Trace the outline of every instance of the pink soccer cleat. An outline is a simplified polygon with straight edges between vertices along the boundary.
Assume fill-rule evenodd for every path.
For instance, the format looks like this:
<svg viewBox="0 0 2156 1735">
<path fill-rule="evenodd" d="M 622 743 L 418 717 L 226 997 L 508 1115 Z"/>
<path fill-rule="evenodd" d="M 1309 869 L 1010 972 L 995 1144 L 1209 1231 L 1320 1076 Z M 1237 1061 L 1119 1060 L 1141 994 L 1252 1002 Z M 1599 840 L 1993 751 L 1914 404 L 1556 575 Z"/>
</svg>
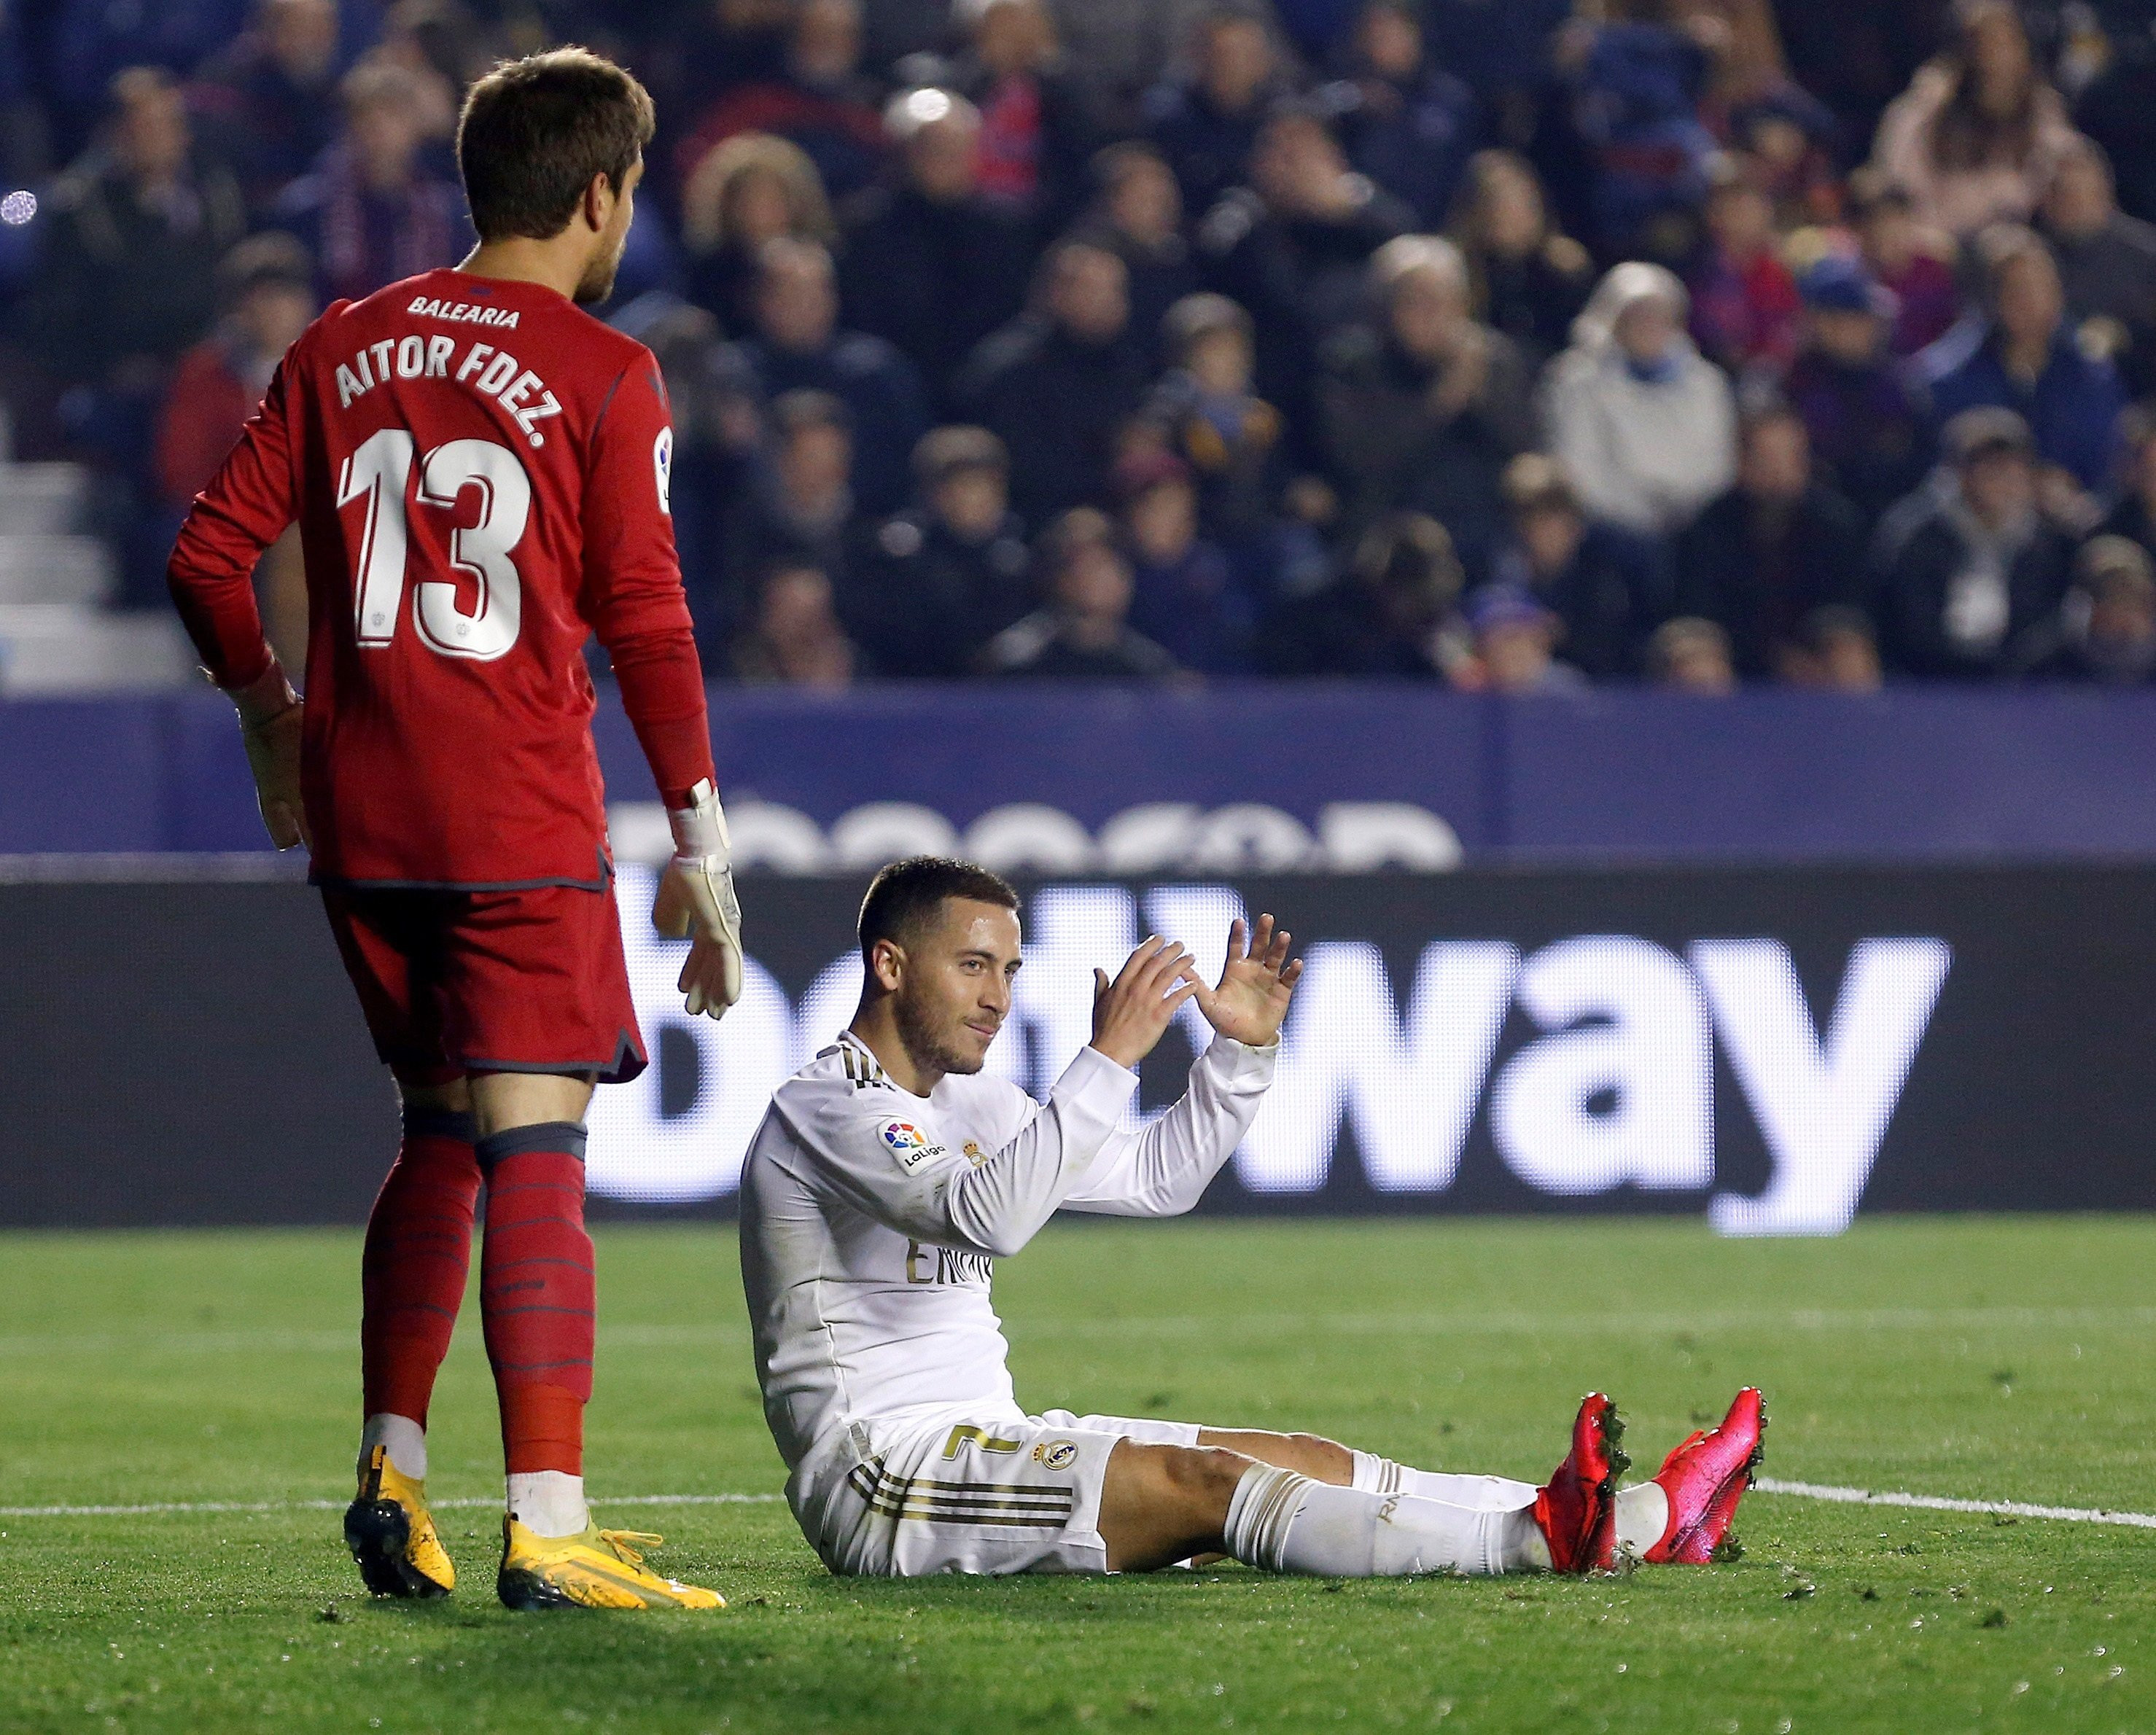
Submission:
<svg viewBox="0 0 2156 1735">
<path fill-rule="evenodd" d="M 1746 1387 L 1738 1394 L 1722 1422 L 1709 1433 L 1695 1432 L 1671 1452 L 1654 1479 L 1668 1497 L 1669 1514 L 1665 1534 L 1643 1557 L 1648 1563 L 1707 1564 L 1733 1545 L 1730 1533 L 1739 1503 L 1763 1454 L 1763 1439 L 1767 1423 L 1763 1397 L 1756 1388 Z"/>
<path fill-rule="evenodd" d="M 1553 1571 L 1574 1574 L 1614 1568 L 1616 1556 L 1615 1500 L 1617 1479 L 1630 1463 L 1618 1445 L 1624 1426 L 1609 1398 L 1594 1392 L 1585 1398 L 1573 1424 L 1570 1450 L 1548 1485 L 1538 1490 L 1532 1512 L 1549 1549 Z"/>
</svg>

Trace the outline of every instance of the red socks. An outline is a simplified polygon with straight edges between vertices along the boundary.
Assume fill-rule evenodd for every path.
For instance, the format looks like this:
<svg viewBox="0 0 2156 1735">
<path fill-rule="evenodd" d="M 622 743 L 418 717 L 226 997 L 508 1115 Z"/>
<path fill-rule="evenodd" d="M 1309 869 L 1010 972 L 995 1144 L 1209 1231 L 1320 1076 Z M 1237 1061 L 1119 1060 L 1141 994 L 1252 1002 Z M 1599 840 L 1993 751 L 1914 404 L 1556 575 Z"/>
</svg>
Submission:
<svg viewBox="0 0 2156 1735">
<path fill-rule="evenodd" d="M 583 1410 L 591 1394 L 596 1312 L 593 1250 L 583 1219 L 586 1129 L 576 1122 L 553 1122 L 511 1128 L 480 1142 L 475 1152 L 489 1188 L 480 1293 L 486 1347 L 497 1386 L 508 1473 L 552 1471 L 581 1476 Z"/>
<path fill-rule="evenodd" d="M 465 1290 L 480 1171 L 475 1155 L 470 1115 L 407 1106 L 400 1151 L 377 1196 L 368 1221 L 362 1259 L 362 1325 L 363 1414 L 402 1415 L 424 1427 L 436 1373 L 447 1351 Z"/>
</svg>

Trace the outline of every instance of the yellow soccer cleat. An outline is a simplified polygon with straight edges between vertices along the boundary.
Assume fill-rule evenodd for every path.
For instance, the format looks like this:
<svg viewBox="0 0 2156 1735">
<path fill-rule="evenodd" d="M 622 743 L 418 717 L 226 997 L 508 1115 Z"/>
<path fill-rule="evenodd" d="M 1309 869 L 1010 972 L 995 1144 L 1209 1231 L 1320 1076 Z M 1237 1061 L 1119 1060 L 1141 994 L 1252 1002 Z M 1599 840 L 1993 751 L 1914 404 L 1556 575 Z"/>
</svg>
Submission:
<svg viewBox="0 0 2156 1735">
<path fill-rule="evenodd" d="M 509 1608 L 525 1610 L 567 1607 L 626 1609 L 724 1608 L 725 1600 L 717 1592 L 660 1577 L 644 1567 L 640 1548 L 660 1547 L 663 1538 L 649 1533 L 598 1529 L 594 1524 L 578 1535 L 556 1538 L 539 1536 L 512 1517 L 504 1516 L 504 1557 L 496 1586 L 501 1600 Z"/>
<path fill-rule="evenodd" d="M 369 1591 L 378 1596 L 433 1599 L 449 1595 L 455 1583 L 454 1567 L 441 1544 L 425 1502 L 424 1482 L 403 1477 L 389 1461 L 384 1445 L 373 1447 L 356 1497 L 344 1519 L 344 1537 Z"/>
</svg>

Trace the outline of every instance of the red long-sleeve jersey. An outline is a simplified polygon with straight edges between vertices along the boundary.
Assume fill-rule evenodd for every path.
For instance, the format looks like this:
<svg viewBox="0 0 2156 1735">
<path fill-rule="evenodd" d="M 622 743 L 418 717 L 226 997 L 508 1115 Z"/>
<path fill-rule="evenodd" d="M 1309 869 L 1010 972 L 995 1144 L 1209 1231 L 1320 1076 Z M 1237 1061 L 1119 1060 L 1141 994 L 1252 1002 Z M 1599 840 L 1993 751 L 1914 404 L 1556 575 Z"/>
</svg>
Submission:
<svg viewBox="0 0 2156 1735">
<path fill-rule="evenodd" d="M 169 565 L 173 598 L 213 680 L 232 688 L 261 679 L 270 662 L 250 583 L 259 553 L 296 518 L 300 528 L 311 606 L 302 779 L 317 882 L 465 888 L 603 884 L 607 873 L 603 788 L 589 725 L 596 704 L 583 651 L 593 631 L 610 654 L 631 721 L 669 803 L 713 774 L 702 683 L 675 554 L 668 500 L 672 436 L 660 372 L 649 352 L 542 286 L 439 269 L 328 310 L 291 348 L 234 450 L 190 511 Z"/>
</svg>

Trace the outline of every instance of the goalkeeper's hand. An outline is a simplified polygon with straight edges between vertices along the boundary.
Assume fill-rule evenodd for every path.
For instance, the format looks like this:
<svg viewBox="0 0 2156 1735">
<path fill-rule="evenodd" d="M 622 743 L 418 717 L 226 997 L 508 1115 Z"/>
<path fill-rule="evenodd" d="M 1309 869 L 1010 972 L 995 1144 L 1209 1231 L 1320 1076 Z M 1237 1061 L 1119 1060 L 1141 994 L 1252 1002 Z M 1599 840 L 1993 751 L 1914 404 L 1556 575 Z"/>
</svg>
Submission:
<svg viewBox="0 0 2156 1735">
<path fill-rule="evenodd" d="M 264 675 L 250 685 L 228 692 L 239 713 L 245 751 L 256 789 L 260 815 L 271 841 L 279 850 L 312 843 L 303 807 L 300 766 L 305 704 L 290 686 L 280 666 L 274 660 Z"/>
<path fill-rule="evenodd" d="M 670 938 L 690 937 L 690 950 L 678 981 L 688 1013 L 718 1019 L 741 998 L 743 980 L 740 911 L 732 873 L 729 841 L 723 812 L 713 784 L 705 779 L 689 791 L 690 806 L 668 811 L 676 851 L 661 876 L 652 917 L 655 930 Z"/>
</svg>

